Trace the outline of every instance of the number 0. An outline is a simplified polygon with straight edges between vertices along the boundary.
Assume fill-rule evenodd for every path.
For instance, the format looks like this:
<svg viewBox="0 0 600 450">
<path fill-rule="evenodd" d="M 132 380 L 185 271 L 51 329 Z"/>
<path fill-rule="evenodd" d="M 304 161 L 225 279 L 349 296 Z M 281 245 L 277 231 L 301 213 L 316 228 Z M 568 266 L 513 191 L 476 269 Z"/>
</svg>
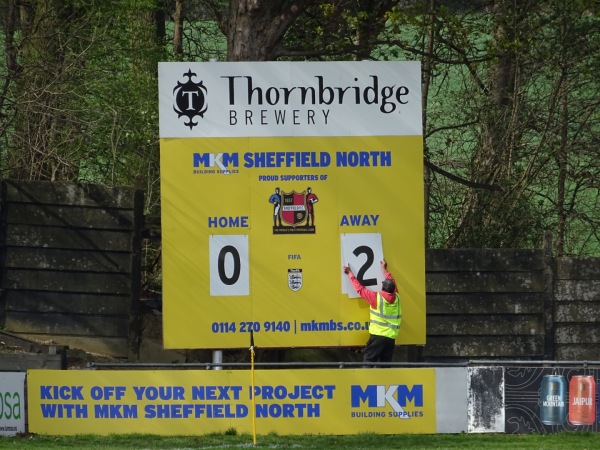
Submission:
<svg viewBox="0 0 600 450">
<path fill-rule="evenodd" d="M 209 239 L 210 287 L 210 296 L 244 296 L 249 295 L 249 250 L 248 235 L 211 235 Z"/>
<path fill-rule="evenodd" d="M 223 283 L 227 285 L 231 285 L 235 284 L 238 280 L 240 275 L 241 267 L 240 255 L 236 248 L 230 245 L 225 245 L 221 250 L 219 254 L 218 261 L 218 271 L 219 277 Z M 227 276 L 225 268 L 225 259 L 228 254 L 230 254 L 233 260 L 233 273 L 231 277 Z"/>
</svg>

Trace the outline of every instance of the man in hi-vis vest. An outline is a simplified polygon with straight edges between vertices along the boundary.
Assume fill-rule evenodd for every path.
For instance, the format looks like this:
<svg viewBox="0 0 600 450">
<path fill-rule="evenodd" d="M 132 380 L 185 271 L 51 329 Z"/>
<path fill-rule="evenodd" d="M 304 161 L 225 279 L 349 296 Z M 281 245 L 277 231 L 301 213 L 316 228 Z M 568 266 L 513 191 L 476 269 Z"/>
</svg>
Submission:
<svg viewBox="0 0 600 450">
<path fill-rule="evenodd" d="M 348 263 L 342 267 L 348 276 L 353 286 L 359 295 L 370 304 L 370 320 L 369 329 L 370 337 L 365 347 L 364 362 L 391 362 L 395 345 L 395 340 L 398 335 L 401 323 L 402 313 L 400 299 L 394 278 L 387 270 L 387 264 L 385 260 L 380 262 L 385 275 L 380 292 L 374 292 L 364 287 L 354 275 Z"/>
</svg>

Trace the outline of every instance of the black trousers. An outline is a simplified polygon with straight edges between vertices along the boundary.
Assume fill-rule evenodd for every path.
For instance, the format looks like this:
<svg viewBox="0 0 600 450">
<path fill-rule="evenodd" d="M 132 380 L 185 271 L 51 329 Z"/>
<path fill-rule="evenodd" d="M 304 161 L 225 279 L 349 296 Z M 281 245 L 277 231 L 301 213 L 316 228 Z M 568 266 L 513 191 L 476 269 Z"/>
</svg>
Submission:
<svg viewBox="0 0 600 450">
<path fill-rule="evenodd" d="M 364 362 L 391 362 L 392 360 L 395 344 L 395 340 L 387 337 L 371 335 L 365 347 Z"/>
</svg>

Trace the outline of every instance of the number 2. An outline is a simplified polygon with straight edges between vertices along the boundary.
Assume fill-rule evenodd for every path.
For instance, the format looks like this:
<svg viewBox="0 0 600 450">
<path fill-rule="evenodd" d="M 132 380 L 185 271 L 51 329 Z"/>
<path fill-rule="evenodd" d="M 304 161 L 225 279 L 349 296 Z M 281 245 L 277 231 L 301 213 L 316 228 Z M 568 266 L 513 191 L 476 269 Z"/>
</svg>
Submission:
<svg viewBox="0 0 600 450">
<path fill-rule="evenodd" d="M 372 290 L 375 290 L 384 277 L 383 273 L 380 268 L 378 262 L 383 259 L 383 255 L 381 235 L 377 233 L 349 233 L 341 235 L 341 253 L 342 265 L 349 264 L 355 276 L 362 285 Z M 356 291 L 348 279 L 347 275 L 341 271 L 341 285 L 343 294 L 347 294 L 351 298 L 359 297 Z"/>
<path fill-rule="evenodd" d="M 353 254 L 358 257 L 359 255 L 364 254 L 366 255 L 366 260 L 362 266 L 359 269 L 356 276 L 363 286 L 373 286 L 378 284 L 376 278 L 365 278 L 366 272 L 373 266 L 374 260 L 374 252 L 372 248 L 366 245 L 362 245 L 354 249 Z"/>
</svg>

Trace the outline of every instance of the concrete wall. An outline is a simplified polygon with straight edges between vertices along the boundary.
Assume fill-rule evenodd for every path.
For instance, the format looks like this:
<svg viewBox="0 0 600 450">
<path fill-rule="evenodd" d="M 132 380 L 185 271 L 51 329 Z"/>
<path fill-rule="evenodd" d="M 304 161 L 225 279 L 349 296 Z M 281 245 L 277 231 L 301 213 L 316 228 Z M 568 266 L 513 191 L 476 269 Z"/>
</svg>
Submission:
<svg viewBox="0 0 600 450">
<path fill-rule="evenodd" d="M 600 288 L 600 258 L 556 258 L 556 264 L 554 286 L 554 331 L 555 357 L 559 360 L 600 360 Z"/>
<path fill-rule="evenodd" d="M 103 186 L 41 182 L 28 182 L 3 180 L 0 185 L 0 218 L 1 266 L 0 327 L 15 334 L 38 341 L 68 345 L 98 353 L 135 358 L 138 346 L 137 310 L 139 306 L 141 233 L 143 229 L 143 192 L 128 188 L 107 188 Z"/>
<path fill-rule="evenodd" d="M 427 343 L 420 355 L 422 360 L 494 359 L 600 360 L 600 258 L 582 257 L 569 257 L 553 258 L 549 244 L 545 249 L 522 250 L 506 249 L 462 249 L 428 250 L 427 257 Z"/>
</svg>

